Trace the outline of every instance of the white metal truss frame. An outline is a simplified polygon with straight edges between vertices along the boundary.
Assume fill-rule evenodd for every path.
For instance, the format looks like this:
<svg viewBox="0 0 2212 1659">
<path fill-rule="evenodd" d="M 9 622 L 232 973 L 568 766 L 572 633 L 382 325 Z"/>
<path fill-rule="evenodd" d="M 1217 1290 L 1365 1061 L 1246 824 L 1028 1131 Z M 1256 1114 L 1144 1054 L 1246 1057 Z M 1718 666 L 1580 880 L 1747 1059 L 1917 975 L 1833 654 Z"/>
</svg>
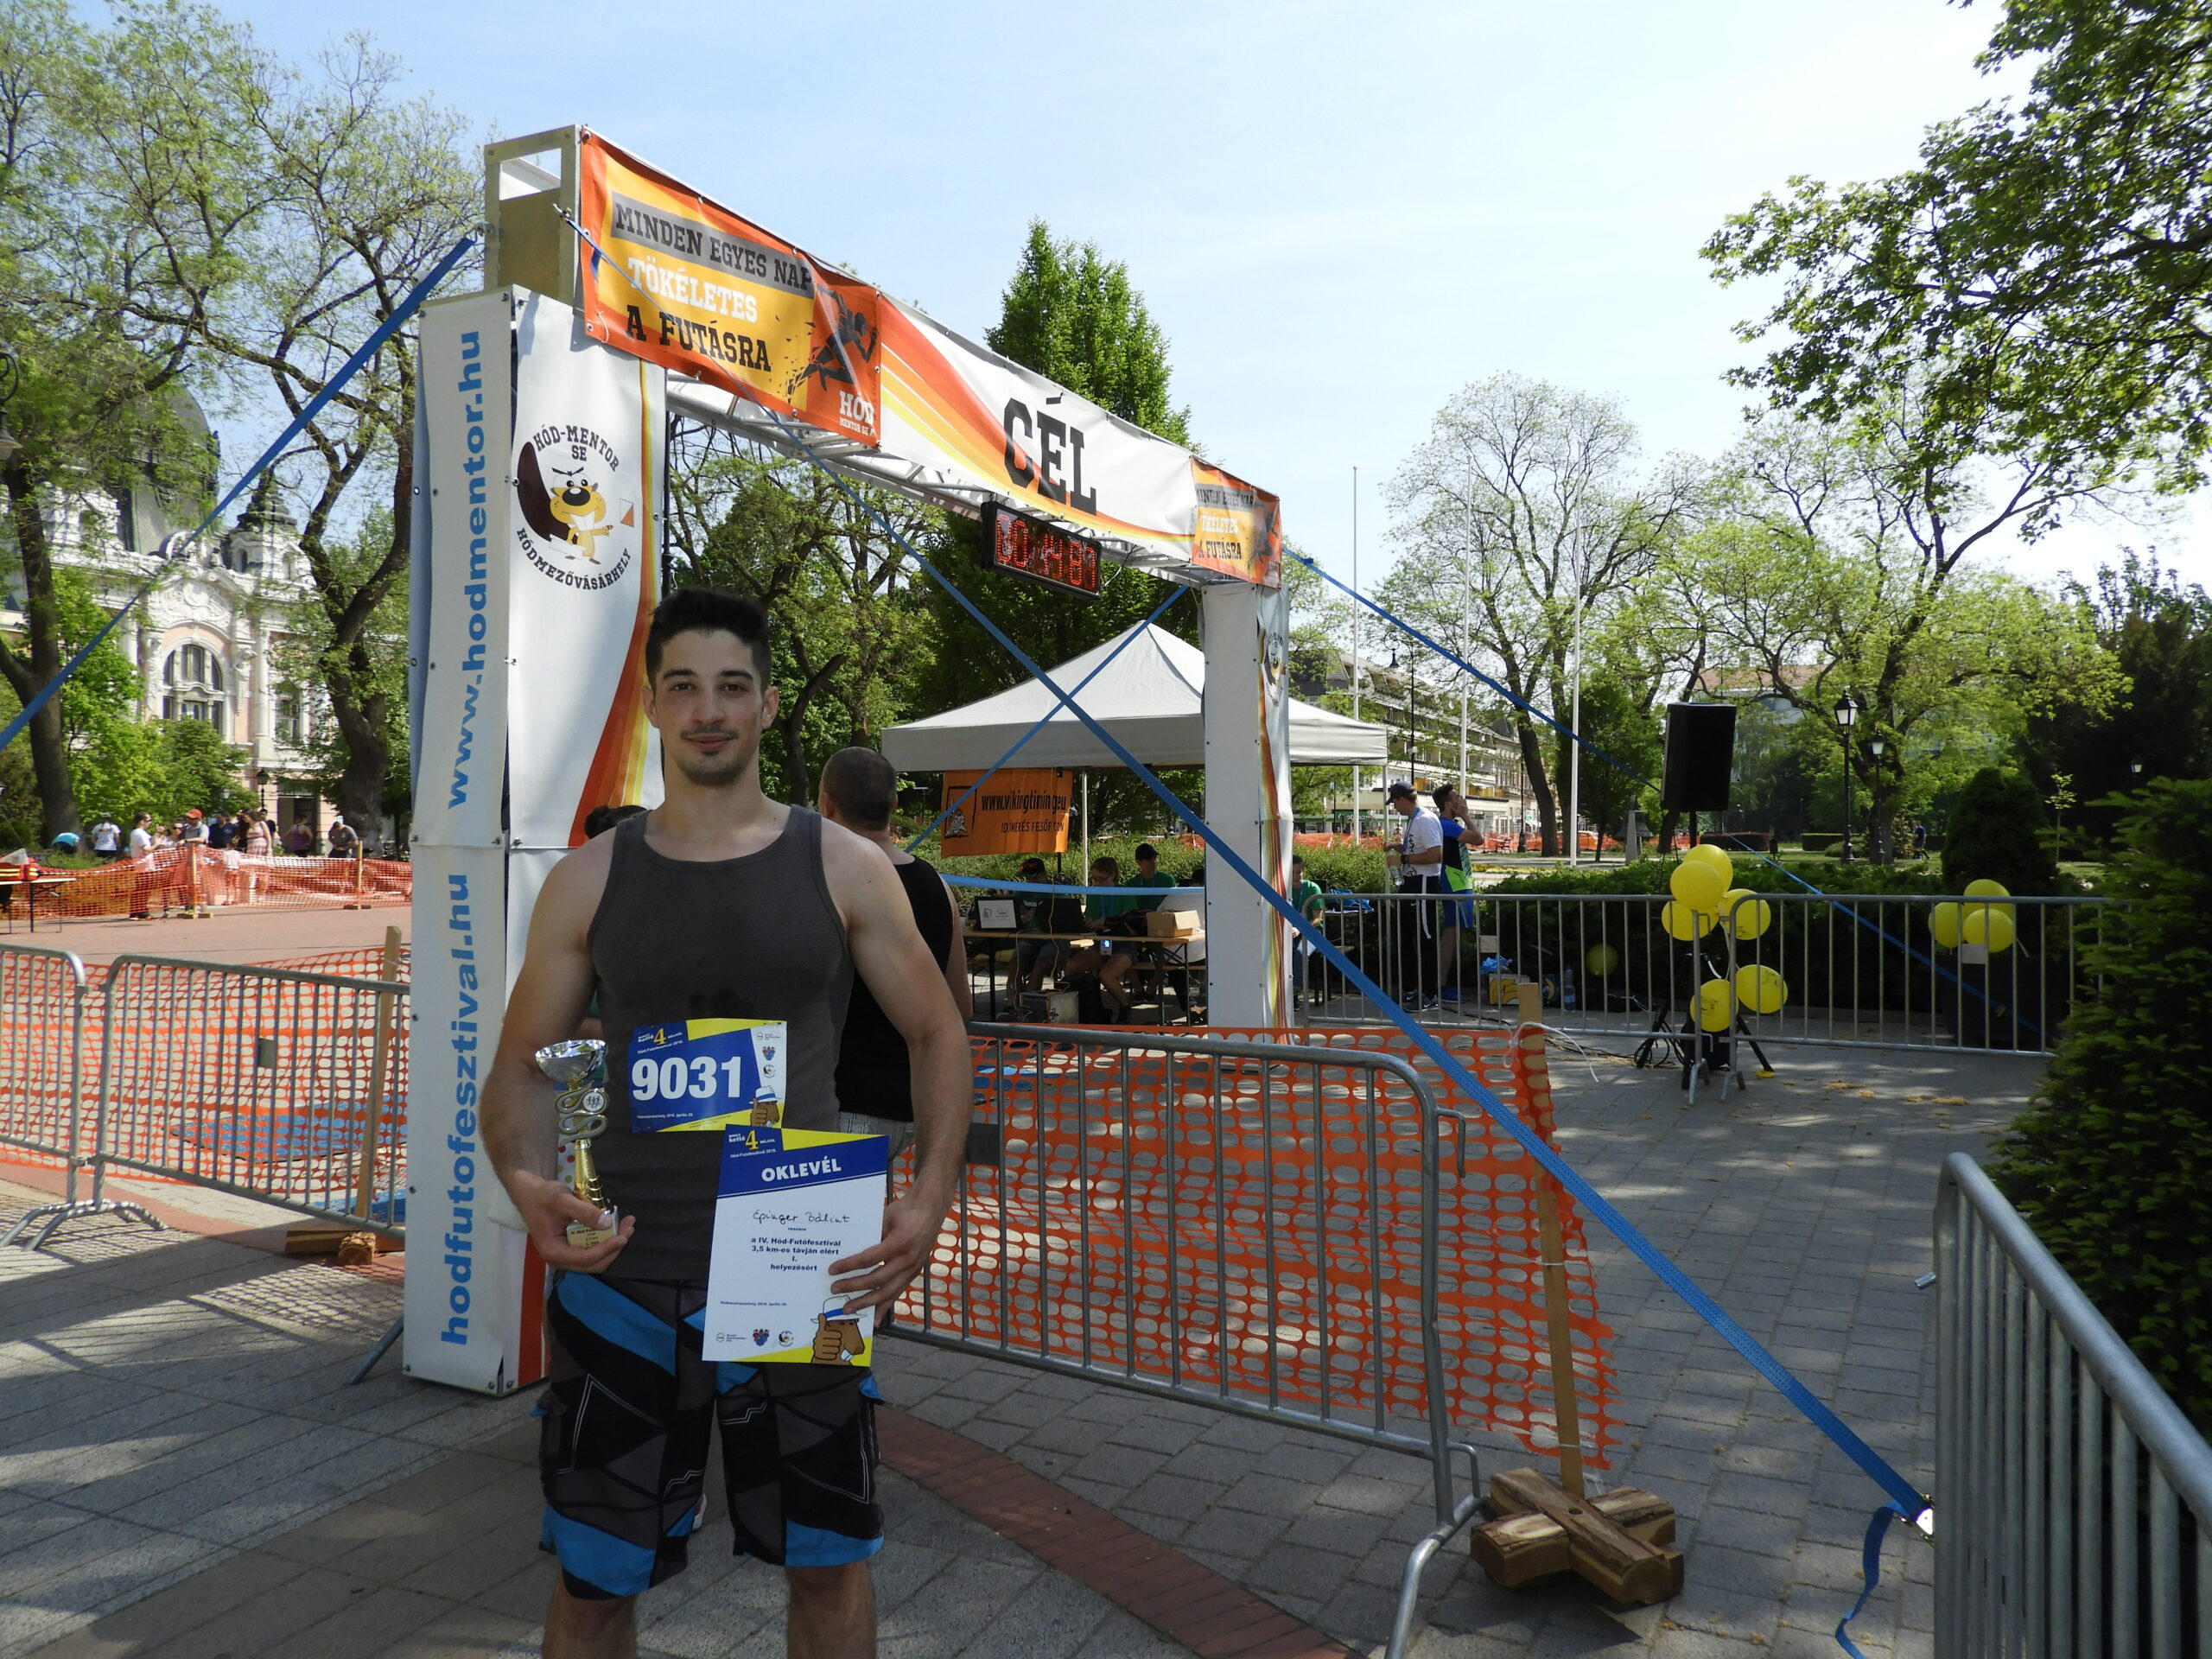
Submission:
<svg viewBox="0 0 2212 1659">
<path fill-rule="evenodd" d="M 853 480 L 887 488 L 921 504 L 942 507 L 975 519 L 994 504 L 1095 543 L 1107 560 L 1193 588 L 1234 582 L 1239 578 L 1200 569 L 1164 556 L 1154 549 L 1117 538 L 1100 537 L 1086 526 L 1039 514 L 1033 504 L 936 468 L 896 456 L 792 417 L 777 416 L 745 396 L 670 372 L 666 384 L 669 411 L 727 431 L 744 441 L 796 459 L 809 460 Z"/>
</svg>

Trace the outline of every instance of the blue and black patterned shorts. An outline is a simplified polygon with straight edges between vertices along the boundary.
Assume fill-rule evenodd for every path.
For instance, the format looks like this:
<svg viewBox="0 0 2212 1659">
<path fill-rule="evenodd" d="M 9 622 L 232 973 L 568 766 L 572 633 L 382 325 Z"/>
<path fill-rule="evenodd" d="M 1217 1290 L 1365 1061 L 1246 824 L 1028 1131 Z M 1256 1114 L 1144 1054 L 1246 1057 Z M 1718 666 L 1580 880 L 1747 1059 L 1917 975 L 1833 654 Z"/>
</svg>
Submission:
<svg viewBox="0 0 2212 1659">
<path fill-rule="evenodd" d="M 882 1513 L 875 1500 L 874 1386 L 869 1370 L 839 1365 L 707 1362 L 702 1350 L 705 1286 L 563 1273 L 549 1295 L 550 1376 L 542 1401 L 541 1479 L 547 1501 L 541 1548 L 557 1554 L 569 1593 L 589 1599 L 632 1596 L 683 1570 L 690 1537 L 703 1515 L 709 1433 L 717 1425 L 736 1552 L 784 1567 L 838 1566 L 868 1558 L 882 1548 Z"/>
</svg>

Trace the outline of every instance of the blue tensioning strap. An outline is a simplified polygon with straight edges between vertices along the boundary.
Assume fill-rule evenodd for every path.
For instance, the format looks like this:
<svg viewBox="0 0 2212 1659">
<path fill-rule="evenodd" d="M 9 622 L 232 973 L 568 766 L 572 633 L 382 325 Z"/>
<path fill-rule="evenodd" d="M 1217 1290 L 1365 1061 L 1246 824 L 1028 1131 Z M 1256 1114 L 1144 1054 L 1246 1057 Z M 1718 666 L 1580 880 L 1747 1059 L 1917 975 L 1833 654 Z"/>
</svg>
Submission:
<svg viewBox="0 0 2212 1659">
<path fill-rule="evenodd" d="M 1930 1502 L 1798 1380 L 1555 1151 L 1502 1103 L 1440 1041 L 1414 1020 L 1163 784 L 1098 721 L 1084 709 L 841 476 L 817 458 L 816 463 L 889 537 L 1141 779 L 1316 951 L 1382 1011 L 1402 1032 L 1572 1196 L 1614 1235 L 1884 1491 L 1900 1512 L 1918 1515 Z M 775 411 L 762 404 L 764 411 L 784 425 Z"/>
<path fill-rule="evenodd" d="M 398 306 L 223 497 L 217 505 L 178 545 L 186 548 L 199 539 L 277 457 L 283 448 L 384 346 L 451 270 L 476 245 L 476 237 L 467 234 L 404 296 Z M 167 573 L 165 569 L 150 577 L 0 732 L 0 751 L 11 742 L 134 607 L 149 594 Z"/>
<path fill-rule="evenodd" d="M 1527 713 L 1541 721 L 1641 785 L 1651 787 L 1649 780 L 1549 715 L 1538 709 L 1467 662 L 1422 631 L 1361 594 L 1323 569 L 1319 563 L 1294 549 L 1285 550 L 1325 581 L 1468 675 L 1484 684 Z"/>
<path fill-rule="evenodd" d="M 987 780 L 1000 770 L 1052 719 L 1055 709 L 1033 723 L 1003 754 L 979 776 L 958 800 L 947 806 L 931 823 L 906 843 L 905 849 L 909 854 L 968 802 Z M 1186 590 L 1175 586 L 1136 629 L 1132 629 L 1072 690 L 1077 695 L 1150 626 Z"/>
<path fill-rule="evenodd" d="M 1348 980 L 1386 1013 L 1402 1032 L 1567 1191 L 1580 1201 L 1764 1376 L 1899 1503 L 1926 1508 L 1926 1499 L 1659 1250 L 1618 1209 L 1495 1096 L 1441 1042 L 1415 1021 L 1123 746 L 1105 727 L 1078 705 L 1004 632 L 842 479 L 825 467 L 823 470 L 934 581 L 1141 780 L 1233 870 Z"/>
<path fill-rule="evenodd" d="M 1910 1521 L 1918 1511 L 1909 1512 L 1893 1502 L 1877 1510 L 1871 1517 L 1864 1539 L 1862 1566 L 1862 1589 L 1856 1601 L 1836 1625 L 1834 1637 L 1851 1659 L 1867 1659 L 1860 1648 L 1847 1635 L 1847 1628 L 1866 1607 L 1879 1582 L 1881 1551 L 1885 1535 L 1892 1520 L 1902 1518 Z"/>
</svg>

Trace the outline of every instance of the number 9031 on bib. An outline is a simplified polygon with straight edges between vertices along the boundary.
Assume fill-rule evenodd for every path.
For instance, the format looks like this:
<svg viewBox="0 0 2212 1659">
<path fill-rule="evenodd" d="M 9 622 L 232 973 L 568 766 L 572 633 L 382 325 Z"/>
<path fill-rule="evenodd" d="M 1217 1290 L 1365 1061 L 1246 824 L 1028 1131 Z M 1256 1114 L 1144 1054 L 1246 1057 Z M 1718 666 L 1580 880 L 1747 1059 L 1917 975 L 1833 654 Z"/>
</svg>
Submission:
<svg viewBox="0 0 2212 1659">
<path fill-rule="evenodd" d="M 632 1130 L 645 1132 L 721 1129 L 747 1125 L 774 1126 L 782 1123 L 788 1041 L 785 1022 L 742 1020 L 697 1020 L 638 1027 L 628 1047 L 626 1077 Z"/>
</svg>

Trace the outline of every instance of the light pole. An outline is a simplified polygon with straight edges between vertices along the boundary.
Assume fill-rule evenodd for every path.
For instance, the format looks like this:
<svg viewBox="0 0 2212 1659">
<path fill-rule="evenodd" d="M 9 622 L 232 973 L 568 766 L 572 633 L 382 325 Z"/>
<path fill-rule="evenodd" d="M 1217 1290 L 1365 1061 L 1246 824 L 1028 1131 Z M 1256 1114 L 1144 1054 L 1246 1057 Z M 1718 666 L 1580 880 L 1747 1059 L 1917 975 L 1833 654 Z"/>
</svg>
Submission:
<svg viewBox="0 0 2212 1659">
<path fill-rule="evenodd" d="M 1878 737 L 1870 741 L 1867 747 L 1873 760 L 1873 775 L 1870 785 L 1872 799 L 1870 822 L 1867 833 L 1870 861 L 1878 864 L 1884 862 L 1880 788 L 1880 759 L 1885 751 L 1885 741 Z"/>
<path fill-rule="evenodd" d="M 1841 861 L 1852 862 L 1850 814 L 1853 760 L 1850 733 L 1859 709 L 1855 700 L 1847 694 L 1839 700 L 1834 711 L 1834 719 L 1843 735 L 1843 822 Z"/>
<path fill-rule="evenodd" d="M 1351 612 L 1352 634 L 1352 662 L 1351 675 L 1352 718 L 1357 721 L 1361 715 L 1362 662 L 1360 654 L 1361 635 L 1361 607 L 1358 601 L 1359 588 L 1358 499 L 1358 467 L 1352 466 L 1351 530 L 1351 550 L 1353 601 Z M 1355 849 L 1360 844 L 1361 822 L 1361 767 L 1356 761 L 1352 768 L 1351 832 Z"/>
<path fill-rule="evenodd" d="M 1575 561 L 1575 606 L 1573 645 L 1573 660 L 1570 721 L 1568 835 L 1568 864 L 1579 864 L 1580 728 L 1583 671 L 1583 625 L 1585 605 L 1585 573 L 1579 556 Z"/>
</svg>

